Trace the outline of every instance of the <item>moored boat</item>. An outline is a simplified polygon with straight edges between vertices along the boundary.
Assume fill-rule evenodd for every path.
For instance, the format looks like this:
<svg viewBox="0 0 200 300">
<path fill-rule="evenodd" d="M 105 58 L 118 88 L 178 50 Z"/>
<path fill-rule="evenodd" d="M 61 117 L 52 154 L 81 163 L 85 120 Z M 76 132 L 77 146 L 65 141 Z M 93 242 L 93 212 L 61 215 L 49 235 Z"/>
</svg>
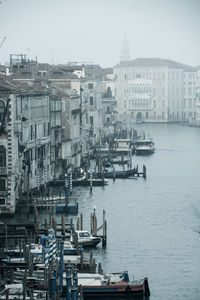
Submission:
<svg viewBox="0 0 200 300">
<path fill-rule="evenodd" d="M 127 170 L 121 170 L 117 171 L 113 170 L 111 171 L 105 170 L 104 175 L 105 178 L 114 178 L 112 177 L 119 178 L 125 178 L 136 175 L 137 173 L 137 169 L 135 168 Z"/>
<path fill-rule="evenodd" d="M 82 247 L 90 246 L 94 246 L 94 247 L 101 242 L 101 238 L 100 237 L 91 235 L 88 231 L 80 230 L 82 231 L 76 231 L 78 238 L 78 244 L 84 246 Z"/>
<path fill-rule="evenodd" d="M 155 152 L 155 148 L 154 143 L 152 139 L 141 139 L 137 141 L 136 141 L 134 146 L 134 150 L 136 155 L 147 155 L 151 154 Z"/>
<path fill-rule="evenodd" d="M 91 182 L 90 179 L 82 178 L 78 178 L 80 179 L 73 179 L 72 181 L 72 185 L 75 186 L 90 186 Z M 104 179 L 96 178 L 92 178 L 92 186 L 103 186 L 108 184 L 108 181 Z"/>
<path fill-rule="evenodd" d="M 114 273 L 107 275 L 101 275 L 97 276 L 97 274 L 92 274 L 88 276 L 82 274 L 78 274 L 78 282 L 82 289 L 84 299 L 91 298 L 95 299 L 98 297 L 110 297 L 115 298 L 119 297 L 150 296 L 150 291 L 148 283 L 148 277 L 140 280 L 136 280 L 132 282 L 129 282 L 128 273 L 124 272 L 125 273 Z M 92 275 L 96 276 L 93 279 Z"/>
</svg>

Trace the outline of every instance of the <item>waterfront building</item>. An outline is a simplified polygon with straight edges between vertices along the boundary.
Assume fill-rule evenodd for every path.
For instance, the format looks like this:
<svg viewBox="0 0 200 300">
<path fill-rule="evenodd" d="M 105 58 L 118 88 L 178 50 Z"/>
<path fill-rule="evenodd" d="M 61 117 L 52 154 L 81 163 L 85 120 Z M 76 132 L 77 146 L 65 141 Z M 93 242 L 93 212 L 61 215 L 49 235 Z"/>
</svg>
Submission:
<svg viewBox="0 0 200 300">
<path fill-rule="evenodd" d="M 183 121 L 185 116 L 186 121 L 189 121 L 189 112 L 185 113 L 184 92 L 184 76 L 189 72 L 193 74 L 195 73 L 195 68 L 176 62 L 167 59 L 151 58 L 140 58 L 130 61 L 122 62 L 114 67 L 114 72 L 116 88 L 116 95 L 118 115 L 119 121 L 130 122 L 176 122 Z M 194 105 L 192 108 L 192 115 L 194 115 Z"/>
<path fill-rule="evenodd" d="M 191 69 L 184 70 L 184 75 L 183 73 L 184 79 L 184 95 L 183 104 L 182 121 L 190 124 L 193 125 L 196 123 L 196 110 L 197 90 L 197 72 L 193 68 Z"/>
<path fill-rule="evenodd" d="M 193 124 L 199 127 L 200 127 L 200 66 L 197 66 L 196 79 L 196 113 L 195 124 Z"/>
<path fill-rule="evenodd" d="M 53 89 L 49 96 L 50 102 L 50 135 L 51 139 L 50 146 L 50 154 L 51 174 L 51 178 L 54 180 L 59 179 L 59 178 L 62 173 L 62 142 L 62 105 L 61 98 Z"/>
<path fill-rule="evenodd" d="M 19 198 L 26 192 L 28 198 L 30 189 L 40 188 L 40 186 L 45 186 L 46 182 L 50 180 L 51 169 L 50 160 L 50 133 L 49 94 L 43 87 L 40 90 L 38 85 L 33 86 L 30 90 L 30 86 L 14 81 L 8 77 L 2 77 L 0 83 L 1 128 L 0 140 L 1 158 L 0 165 L 1 163 L 0 175 L 1 179 L 0 190 L 0 205 L 2 213 L 14 213 Z"/>
<path fill-rule="evenodd" d="M 63 90 L 61 97 L 62 101 L 62 151 L 63 171 L 64 173 L 75 170 L 79 168 L 81 163 L 81 155 L 82 151 L 81 147 L 80 126 L 80 116 L 81 112 L 80 105 L 80 96 L 74 91 L 68 90 Z"/>
<path fill-rule="evenodd" d="M 17 130 L 15 122 L 16 118 L 14 112 L 16 109 L 16 93 L 17 87 L 5 77 L 1 75 L 0 80 L 0 207 L 1 213 L 14 213 L 17 200 L 19 195 L 19 191 L 21 172 L 19 174 L 20 164 L 23 160 L 19 161 L 19 154 L 21 149 L 19 143 L 18 137 L 16 131 Z"/>
</svg>

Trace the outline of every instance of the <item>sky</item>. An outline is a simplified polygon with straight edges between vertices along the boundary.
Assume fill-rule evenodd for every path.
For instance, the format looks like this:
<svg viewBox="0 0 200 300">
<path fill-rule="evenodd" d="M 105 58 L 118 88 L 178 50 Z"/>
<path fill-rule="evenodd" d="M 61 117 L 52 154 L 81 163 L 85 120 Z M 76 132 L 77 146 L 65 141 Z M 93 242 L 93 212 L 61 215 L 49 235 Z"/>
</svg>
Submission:
<svg viewBox="0 0 200 300">
<path fill-rule="evenodd" d="M 98 64 L 104 67 L 112 67 L 119 63 L 121 44 L 125 34 L 129 42 L 130 58 L 154 57 L 170 59 L 193 66 L 200 64 L 200 0 L 0 0 L 0 46 L 5 36 L 4 44 L 0 47 L 0 63 L 3 64 L 9 61 L 10 54 L 26 54 L 29 59 L 36 59 L 40 62 L 55 64 L 64 64 L 70 62 L 81 62 Z"/>
</svg>

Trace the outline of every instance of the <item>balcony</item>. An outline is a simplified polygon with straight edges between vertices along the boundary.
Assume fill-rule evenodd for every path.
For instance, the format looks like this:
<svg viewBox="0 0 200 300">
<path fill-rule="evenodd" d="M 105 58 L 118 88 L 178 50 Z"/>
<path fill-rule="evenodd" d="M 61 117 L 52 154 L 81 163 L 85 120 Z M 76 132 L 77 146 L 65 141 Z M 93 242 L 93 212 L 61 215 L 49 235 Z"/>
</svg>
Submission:
<svg viewBox="0 0 200 300">
<path fill-rule="evenodd" d="M 7 175 L 7 167 L 0 167 L 0 175 Z"/>
</svg>

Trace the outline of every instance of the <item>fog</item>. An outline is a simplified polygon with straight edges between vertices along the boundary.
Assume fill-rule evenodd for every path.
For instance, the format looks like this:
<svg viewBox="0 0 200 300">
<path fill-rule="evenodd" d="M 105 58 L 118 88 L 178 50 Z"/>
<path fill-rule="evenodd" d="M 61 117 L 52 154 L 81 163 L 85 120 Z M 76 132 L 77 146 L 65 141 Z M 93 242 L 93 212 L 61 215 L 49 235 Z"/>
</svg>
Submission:
<svg viewBox="0 0 200 300">
<path fill-rule="evenodd" d="M 37 58 L 39 62 L 46 62 L 54 64 L 65 63 L 69 61 L 90 62 L 106 67 L 111 67 L 119 62 L 121 43 L 125 33 L 129 42 L 131 59 L 142 57 L 152 57 L 167 58 L 195 66 L 200 63 L 200 41 L 199 37 L 200 27 L 200 0 L 194 0 L 74 0 L 1 0 L 0 9 L 0 45 L 6 35 L 6 39 L 0 49 L 0 59 L 1 65 L 10 59 L 8 55 L 18 53 L 27 54 L 29 58 Z"/>
</svg>

